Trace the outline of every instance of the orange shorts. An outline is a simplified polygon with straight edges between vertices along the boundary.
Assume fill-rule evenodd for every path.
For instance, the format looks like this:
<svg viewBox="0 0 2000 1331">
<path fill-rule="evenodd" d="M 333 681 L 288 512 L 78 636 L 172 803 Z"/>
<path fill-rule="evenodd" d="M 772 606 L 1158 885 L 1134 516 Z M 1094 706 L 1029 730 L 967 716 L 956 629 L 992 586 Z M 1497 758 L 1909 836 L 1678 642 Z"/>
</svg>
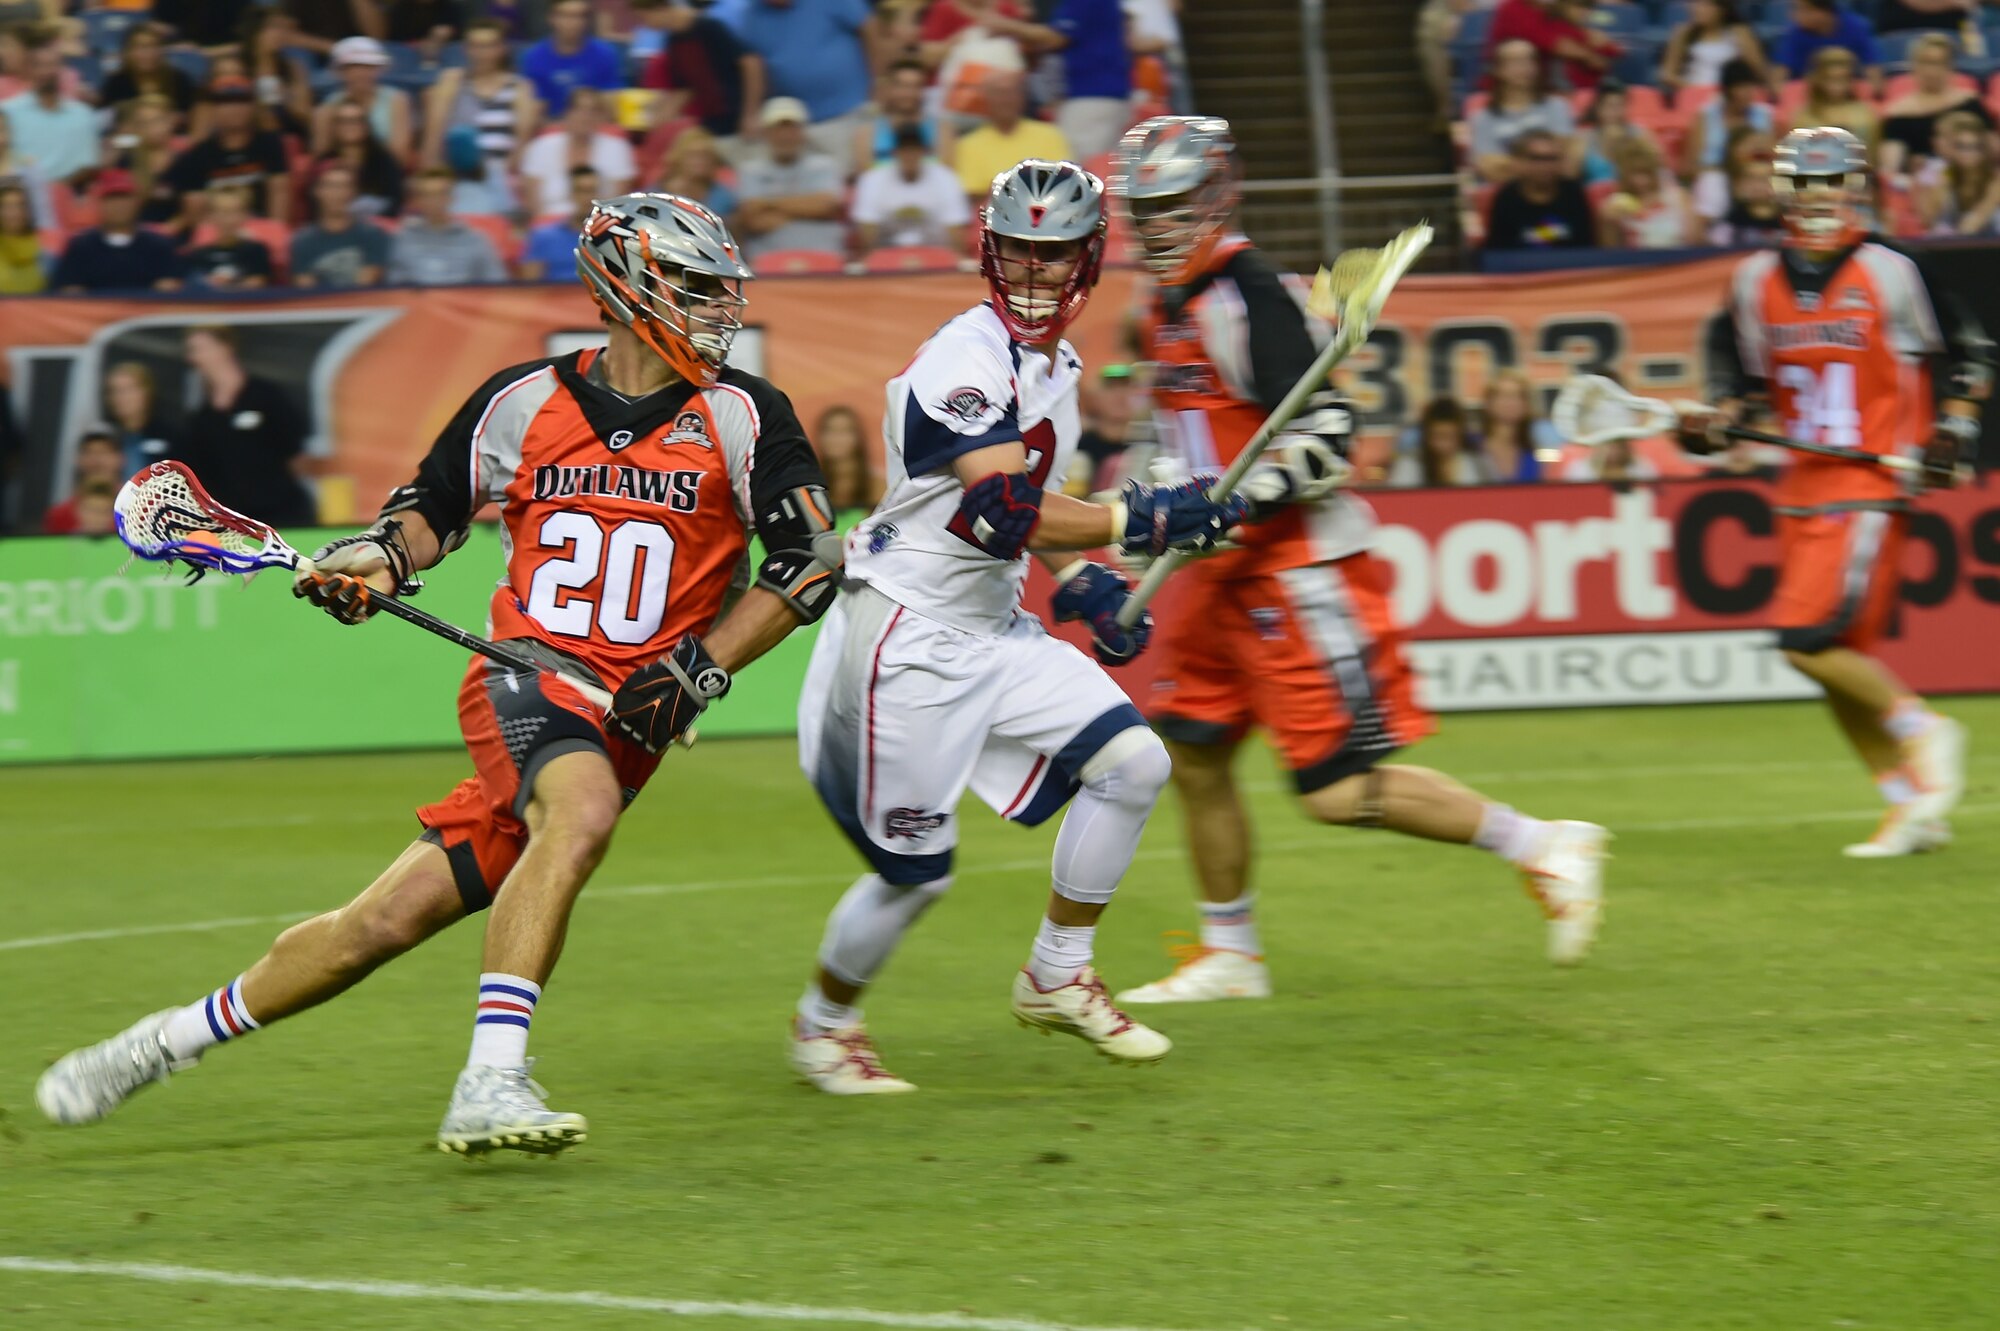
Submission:
<svg viewBox="0 0 2000 1331">
<path fill-rule="evenodd" d="M 1230 580 L 1190 580 L 1189 592 L 1157 633 L 1154 649 L 1164 657 L 1147 712 L 1164 737 L 1183 743 L 1232 743 L 1255 724 L 1270 734 L 1303 794 L 1361 772 L 1435 730 L 1433 718 L 1415 701 L 1414 682 L 1389 605 L 1387 569 L 1366 553 L 1337 561 Z"/>
<path fill-rule="evenodd" d="M 1779 515 L 1782 564 L 1773 606 L 1781 649 L 1813 654 L 1840 645 L 1864 652 L 1878 639 L 1895 607 L 1900 585 L 1900 555 L 1908 524 L 1907 514 L 1867 510 L 1810 515 Z"/>
<path fill-rule="evenodd" d="M 459 704 L 460 725 L 476 771 L 443 800 L 418 808 L 417 817 L 426 829 L 421 838 L 444 849 L 468 913 L 485 909 L 526 846 L 528 831 L 524 818 L 536 775 L 551 759 L 577 750 L 603 753 L 610 759 L 628 805 L 658 765 L 658 757 L 604 730 L 595 708 L 558 675 L 546 672 L 530 678 L 483 658 L 474 658 L 460 687 Z"/>
</svg>

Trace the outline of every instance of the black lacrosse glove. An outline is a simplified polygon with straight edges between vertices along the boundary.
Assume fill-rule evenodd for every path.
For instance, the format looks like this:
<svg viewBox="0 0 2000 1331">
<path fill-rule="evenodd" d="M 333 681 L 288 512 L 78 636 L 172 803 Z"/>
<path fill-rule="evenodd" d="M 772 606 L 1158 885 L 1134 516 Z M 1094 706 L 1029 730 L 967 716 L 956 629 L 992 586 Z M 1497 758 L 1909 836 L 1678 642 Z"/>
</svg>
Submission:
<svg viewBox="0 0 2000 1331">
<path fill-rule="evenodd" d="M 376 614 L 375 597 L 386 595 L 405 596 L 420 590 L 422 586 L 401 535 L 401 522 L 390 518 L 369 531 L 337 539 L 320 547 L 310 556 L 312 567 L 295 574 L 293 594 L 322 608 L 342 623 L 357 624 Z M 395 580 L 394 590 L 386 592 L 367 583 L 366 578 L 376 572 L 388 572 Z"/>
<path fill-rule="evenodd" d="M 1970 417 L 1947 414 L 1942 414 L 1936 419 L 1934 435 L 1922 454 L 1923 467 L 1922 480 L 1928 490 L 1954 489 L 1958 481 L 1958 469 L 1961 462 L 1976 455 L 1981 433 L 1981 422 Z"/>
<path fill-rule="evenodd" d="M 690 633 L 679 641 L 668 656 L 639 668 L 626 678 L 614 694 L 609 719 L 613 729 L 650 753 L 658 754 L 683 736 L 711 702 L 728 694 L 732 676 L 709 655 L 697 637 Z"/>
</svg>

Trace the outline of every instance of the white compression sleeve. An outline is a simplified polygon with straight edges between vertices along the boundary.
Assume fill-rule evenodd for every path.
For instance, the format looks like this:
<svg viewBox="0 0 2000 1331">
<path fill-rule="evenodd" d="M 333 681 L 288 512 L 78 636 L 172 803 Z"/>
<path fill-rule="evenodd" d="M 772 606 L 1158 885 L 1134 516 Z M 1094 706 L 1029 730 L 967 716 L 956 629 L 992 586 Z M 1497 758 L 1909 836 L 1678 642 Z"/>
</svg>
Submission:
<svg viewBox="0 0 2000 1331">
<path fill-rule="evenodd" d="M 1054 891 L 1067 899 L 1089 904 L 1108 903 L 1131 861 L 1146 823 L 1171 774 L 1171 762 L 1161 741 L 1148 728 L 1132 727 L 1113 737 L 1081 770 L 1081 788 L 1064 817 L 1053 854 Z"/>
<path fill-rule="evenodd" d="M 857 880 L 838 902 L 829 918 L 818 959 L 826 971 L 848 984 L 865 985 L 872 981 L 907 930 L 952 883 L 949 877 L 914 886 L 893 885 L 877 874 L 870 873 Z"/>
</svg>

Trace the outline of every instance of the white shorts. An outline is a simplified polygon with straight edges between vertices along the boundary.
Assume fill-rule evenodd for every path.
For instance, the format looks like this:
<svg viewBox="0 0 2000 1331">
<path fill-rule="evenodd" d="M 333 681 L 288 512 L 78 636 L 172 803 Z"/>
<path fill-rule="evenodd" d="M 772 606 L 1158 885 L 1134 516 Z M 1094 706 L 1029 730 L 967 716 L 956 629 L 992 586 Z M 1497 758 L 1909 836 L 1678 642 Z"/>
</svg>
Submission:
<svg viewBox="0 0 2000 1331">
<path fill-rule="evenodd" d="M 925 618 L 862 584 L 844 591 L 822 623 L 799 702 L 800 765 L 843 830 L 884 878 L 903 885 L 934 881 L 949 874 L 957 838 L 956 809 L 967 787 L 1003 817 L 1031 827 L 1054 815 L 1076 791 L 1083 766 L 1114 736 L 1147 722 L 1100 666 L 1066 642 L 1048 635 L 1037 618 L 1024 612 L 999 637 L 972 633 Z"/>
</svg>

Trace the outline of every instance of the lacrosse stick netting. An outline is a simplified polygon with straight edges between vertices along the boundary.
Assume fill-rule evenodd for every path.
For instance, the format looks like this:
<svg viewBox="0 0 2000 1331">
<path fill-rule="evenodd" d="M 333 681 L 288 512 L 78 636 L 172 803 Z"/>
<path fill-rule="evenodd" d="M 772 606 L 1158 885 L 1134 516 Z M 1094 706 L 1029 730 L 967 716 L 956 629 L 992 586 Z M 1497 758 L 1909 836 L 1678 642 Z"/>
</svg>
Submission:
<svg viewBox="0 0 2000 1331">
<path fill-rule="evenodd" d="M 1551 407 L 1550 420 L 1559 434 L 1566 440 L 1590 448 L 1613 442 L 1637 440 L 1676 430 L 1680 418 L 1672 403 L 1634 396 L 1606 377 L 1591 375 L 1578 376 L 1565 383 Z"/>
<path fill-rule="evenodd" d="M 295 568 L 300 556 L 271 528 L 216 502 L 187 467 L 172 460 L 149 465 L 125 483 L 114 502 L 114 522 L 122 542 L 141 558 L 161 562 L 184 562 L 199 570 L 214 570 L 247 576 L 269 567 Z"/>
</svg>

